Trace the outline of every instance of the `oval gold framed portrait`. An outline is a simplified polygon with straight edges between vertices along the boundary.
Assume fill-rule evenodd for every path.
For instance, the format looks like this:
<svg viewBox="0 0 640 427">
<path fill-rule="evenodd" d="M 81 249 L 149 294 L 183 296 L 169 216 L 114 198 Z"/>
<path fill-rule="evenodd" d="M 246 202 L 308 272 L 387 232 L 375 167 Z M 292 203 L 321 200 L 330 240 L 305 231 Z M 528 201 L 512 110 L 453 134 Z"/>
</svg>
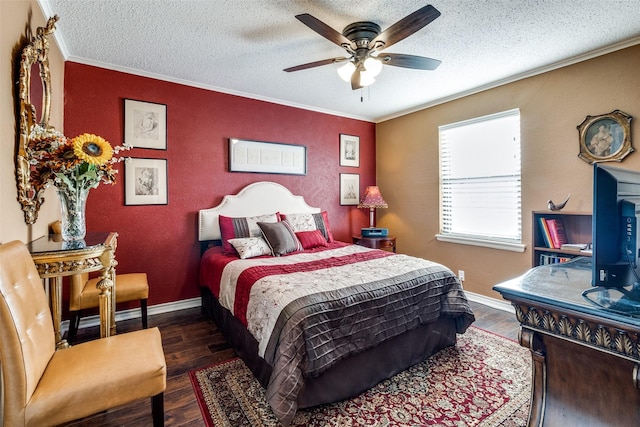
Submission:
<svg viewBox="0 0 640 427">
<path fill-rule="evenodd" d="M 590 164 L 607 161 L 621 161 L 629 154 L 634 151 L 631 143 L 630 126 L 632 118 L 631 116 L 619 110 L 616 110 L 611 113 L 597 116 L 587 116 L 583 122 L 578 126 L 580 151 L 578 156 Z"/>
</svg>

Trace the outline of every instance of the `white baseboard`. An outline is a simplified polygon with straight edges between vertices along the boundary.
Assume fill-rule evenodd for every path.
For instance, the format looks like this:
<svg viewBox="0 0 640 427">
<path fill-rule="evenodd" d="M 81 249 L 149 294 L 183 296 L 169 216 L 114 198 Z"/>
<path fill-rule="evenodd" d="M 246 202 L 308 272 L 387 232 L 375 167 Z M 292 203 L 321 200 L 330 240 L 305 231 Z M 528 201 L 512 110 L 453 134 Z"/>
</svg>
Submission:
<svg viewBox="0 0 640 427">
<path fill-rule="evenodd" d="M 148 307 L 148 316 L 153 315 L 177 311 L 201 306 L 201 297 L 196 297 L 196 298 L 154 305 Z M 124 310 L 116 312 L 116 322 L 126 320 L 142 318 L 140 308 L 133 308 L 135 309 Z M 88 327 L 99 326 L 100 322 L 99 315 L 94 315 L 81 318 L 79 328 Z M 69 321 L 67 320 L 62 322 L 61 327 L 61 333 L 67 331 L 69 326 Z"/>
<path fill-rule="evenodd" d="M 508 301 L 500 300 L 471 292 L 465 290 L 465 294 L 469 300 L 497 309 L 509 312 L 515 314 L 515 309 Z"/>
</svg>

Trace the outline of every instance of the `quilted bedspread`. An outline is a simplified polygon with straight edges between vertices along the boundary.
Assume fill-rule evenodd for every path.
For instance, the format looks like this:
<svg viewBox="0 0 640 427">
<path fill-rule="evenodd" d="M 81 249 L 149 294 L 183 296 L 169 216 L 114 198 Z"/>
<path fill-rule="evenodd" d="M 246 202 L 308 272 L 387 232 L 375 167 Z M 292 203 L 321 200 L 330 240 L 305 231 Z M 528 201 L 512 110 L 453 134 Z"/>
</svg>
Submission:
<svg viewBox="0 0 640 427">
<path fill-rule="evenodd" d="M 348 356 L 365 350 L 423 324 L 430 323 L 442 316 L 455 317 L 457 333 L 463 333 L 475 318 L 457 278 L 449 269 L 440 264 L 419 258 L 351 245 L 332 244 L 327 250 L 299 252 L 290 256 L 224 260 L 217 273 L 210 273 L 202 266 L 201 277 L 221 303 L 246 325 L 259 344 L 259 354 L 274 368 L 266 392 L 272 409 L 284 425 L 291 422 L 297 409 L 296 397 L 304 383 L 304 378 L 316 376 Z"/>
</svg>

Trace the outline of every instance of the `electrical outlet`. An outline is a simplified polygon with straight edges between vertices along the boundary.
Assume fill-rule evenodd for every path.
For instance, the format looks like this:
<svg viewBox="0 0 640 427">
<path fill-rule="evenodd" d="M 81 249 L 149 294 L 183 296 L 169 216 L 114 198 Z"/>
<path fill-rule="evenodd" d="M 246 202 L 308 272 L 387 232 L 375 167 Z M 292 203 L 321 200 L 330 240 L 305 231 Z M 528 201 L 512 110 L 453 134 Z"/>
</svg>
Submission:
<svg viewBox="0 0 640 427">
<path fill-rule="evenodd" d="M 458 270 L 458 277 L 461 282 L 463 282 L 465 279 L 465 274 L 464 270 Z"/>
</svg>

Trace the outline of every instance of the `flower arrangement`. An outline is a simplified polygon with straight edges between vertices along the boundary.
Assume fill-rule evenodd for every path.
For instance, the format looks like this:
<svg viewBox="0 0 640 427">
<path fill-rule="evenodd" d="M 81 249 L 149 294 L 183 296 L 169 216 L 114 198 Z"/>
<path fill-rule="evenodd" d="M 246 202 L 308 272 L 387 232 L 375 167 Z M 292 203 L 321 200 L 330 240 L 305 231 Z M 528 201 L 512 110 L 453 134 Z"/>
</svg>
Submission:
<svg viewBox="0 0 640 427">
<path fill-rule="evenodd" d="M 30 184 L 36 192 L 52 184 L 56 187 L 60 199 L 62 211 L 62 235 L 65 240 L 76 240 L 84 238 L 86 229 L 84 215 L 86 199 L 91 188 L 96 188 L 102 182 L 106 184 L 115 184 L 117 171 L 113 168 L 114 164 L 125 159 L 117 156 L 120 152 L 132 148 L 126 145 L 113 147 L 102 137 L 86 133 L 70 139 L 54 129 L 35 125 L 31 133 L 26 149 L 30 163 Z"/>
<path fill-rule="evenodd" d="M 52 128 L 46 129 L 37 124 L 32 130 L 27 147 L 31 168 L 31 184 L 37 192 L 51 183 L 59 188 L 63 187 L 81 189 L 96 188 L 100 183 L 111 184 L 115 183 L 117 171 L 113 168 L 114 164 L 125 159 L 117 156 L 120 152 L 132 148 L 126 145 L 113 147 L 102 137 L 86 133 L 71 139 Z"/>
</svg>

